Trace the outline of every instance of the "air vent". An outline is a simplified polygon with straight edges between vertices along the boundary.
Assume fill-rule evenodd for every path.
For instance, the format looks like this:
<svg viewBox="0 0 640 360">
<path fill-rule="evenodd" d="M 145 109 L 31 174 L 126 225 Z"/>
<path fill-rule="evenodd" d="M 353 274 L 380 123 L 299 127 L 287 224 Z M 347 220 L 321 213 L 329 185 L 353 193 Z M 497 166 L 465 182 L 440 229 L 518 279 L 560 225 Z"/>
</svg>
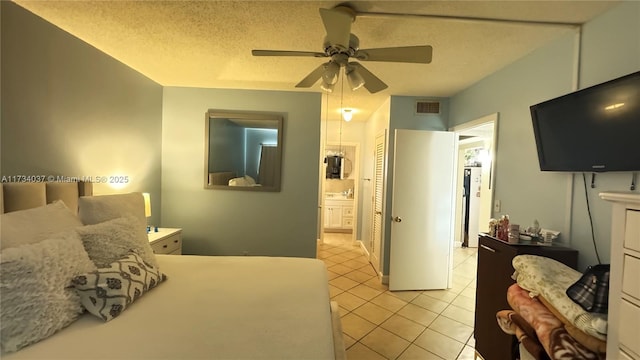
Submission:
<svg viewBox="0 0 640 360">
<path fill-rule="evenodd" d="M 436 101 L 427 101 L 421 100 L 416 102 L 416 114 L 440 114 L 440 102 Z"/>
</svg>

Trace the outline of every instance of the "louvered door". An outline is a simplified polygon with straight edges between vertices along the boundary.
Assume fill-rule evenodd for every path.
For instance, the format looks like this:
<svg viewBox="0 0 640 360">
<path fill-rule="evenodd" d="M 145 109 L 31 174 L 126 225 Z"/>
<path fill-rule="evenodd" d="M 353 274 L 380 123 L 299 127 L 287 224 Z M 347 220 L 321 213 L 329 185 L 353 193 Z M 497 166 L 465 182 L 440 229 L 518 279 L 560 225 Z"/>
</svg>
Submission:
<svg viewBox="0 0 640 360">
<path fill-rule="evenodd" d="M 381 253 L 382 225 L 384 179 L 384 173 L 385 137 L 384 133 L 376 137 L 375 146 L 374 192 L 373 199 L 373 220 L 372 239 L 370 260 L 377 272 L 381 273 L 381 263 L 380 265 Z"/>
</svg>

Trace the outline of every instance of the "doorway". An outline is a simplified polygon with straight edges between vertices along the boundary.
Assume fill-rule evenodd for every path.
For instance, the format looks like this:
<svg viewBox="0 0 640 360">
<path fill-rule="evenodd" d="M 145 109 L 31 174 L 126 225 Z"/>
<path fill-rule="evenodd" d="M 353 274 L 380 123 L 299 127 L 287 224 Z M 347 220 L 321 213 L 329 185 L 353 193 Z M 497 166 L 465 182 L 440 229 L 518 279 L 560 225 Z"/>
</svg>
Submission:
<svg viewBox="0 0 640 360">
<path fill-rule="evenodd" d="M 497 147 L 497 136 L 498 114 L 495 113 L 449 129 L 458 135 L 458 157 L 456 187 L 457 191 L 456 202 L 454 240 L 456 246 L 465 247 L 478 247 L 478 233 L 488 231 L 488 224 L 493 212 L 492 208 L 494 191 L 495 175 L 495 162 Z M 466 179 L 469 184 L 465 184 L 465 172 L 469 175 Z"/>
<path fill-rule="evenodd" d="M 324 158 L 332 158 L 331 171 L 328 167 L 328 160 L 324 165 L 321 175 L 322 179 L 321 194 L 322 212 L 321 233 L 323 238 L 325 233 L 337 233 L 348 234 L 352 245 L 356 244 L 358 223 L 358 200 L 360 196 L 359 181 L 359 144 L 346 142 L 328 142 L 324 148 Z"/>
</svg>

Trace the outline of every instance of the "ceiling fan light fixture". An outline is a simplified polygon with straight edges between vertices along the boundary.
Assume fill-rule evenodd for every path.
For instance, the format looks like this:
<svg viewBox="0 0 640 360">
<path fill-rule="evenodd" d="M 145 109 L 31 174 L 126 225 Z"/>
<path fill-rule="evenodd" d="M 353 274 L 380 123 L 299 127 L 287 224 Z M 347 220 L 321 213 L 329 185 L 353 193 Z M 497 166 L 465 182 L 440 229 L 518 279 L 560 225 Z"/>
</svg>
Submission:
<svg viewBox="0 0 640 360">
<path fill-rule="evenodd" d="M 326 64 L 325 69 L 325 70 L 322 75 L 323 83 L 333 85 L 337 83 L 340 70 L 340 65 L 339 65 L 332 61 L 331 61 Z"/>
<path fill-rule="evenodd" d="M 335 86 L 334 84 L 328 83 L 323 79 L 320 85 L 320 88 L 324 91 L 328 93 L 332 93 Z"/>
<path fill-rule="evenodd" d="M 364 86 L 365 82 L 364 78 L 361 75 L 357 70 L 356 68 L 350 68 L 352 69 L 348 69 L 347 76 L 351 89 L 354 91 Z"/>
</svg>

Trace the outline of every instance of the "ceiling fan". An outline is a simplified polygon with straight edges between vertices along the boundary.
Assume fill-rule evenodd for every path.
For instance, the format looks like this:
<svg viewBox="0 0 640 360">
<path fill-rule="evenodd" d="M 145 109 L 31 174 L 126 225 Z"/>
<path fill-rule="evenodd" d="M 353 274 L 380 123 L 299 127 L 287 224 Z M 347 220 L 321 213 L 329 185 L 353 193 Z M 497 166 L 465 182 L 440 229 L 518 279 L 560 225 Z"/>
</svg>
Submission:
<svg viewBox="0 0 640 360">
<path fill-rule="evenodd" d="M 329 57 L 329 61 L 319 66 L 296 85 L 296 87 L 309 88 L 322 78 L 321 89 L 331 93 L 337 81 L 342 67 L 353 91 L 363 86 L 372 94 L 388 88 L 386 84 L 358 62 L 348 60 L 352 58 L 362 61 L 398 62 L 430 64 L 432 56 L 432 47 L 428 45 L 369 49 L 359 49 L 359 38 L 351 33 L 351 23 L 355 20 L 356 12 L 348 6 L 340 5 L 332 9 L 319 9 L 322 20 L 327 34 L 324 40 L 323 52 L 297 51 L 263 50 L 252 50 L 252 56 L 296 56 Z"/>
</svg>

